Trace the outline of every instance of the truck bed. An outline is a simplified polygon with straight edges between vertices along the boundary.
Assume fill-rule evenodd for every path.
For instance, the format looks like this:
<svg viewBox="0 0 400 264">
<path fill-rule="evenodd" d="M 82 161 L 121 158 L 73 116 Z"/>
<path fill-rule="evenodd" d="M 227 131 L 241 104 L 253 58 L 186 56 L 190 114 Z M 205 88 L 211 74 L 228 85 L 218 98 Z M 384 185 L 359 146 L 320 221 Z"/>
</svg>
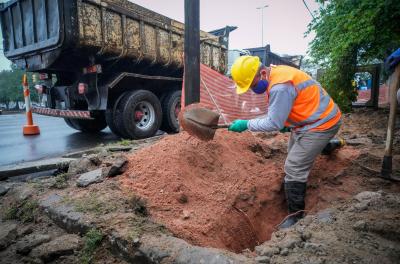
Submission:
<svg viewBox="0 0 400 264">
<path fill-rule="evenodd" d="M 183 68 L 183 60 L 184 24 L 125 0 L 12 0 L 0 6 L 0 18 L 4 41 L 4 52 L 6 57 L 29 71 L 46 71 L 50 72 L 63 71 L 87 66 L 93 59 L 97 62 L 123 61 L 127 64 L 140 64 L 140 69 L 160 67 L 173 70 Z M 227 47 L 220 43 L 219 38 L 206 32 L 201 31 L 201 62 L 220 72 L 225 72 L 227 63 L 226 51 Z"/>
</svg>

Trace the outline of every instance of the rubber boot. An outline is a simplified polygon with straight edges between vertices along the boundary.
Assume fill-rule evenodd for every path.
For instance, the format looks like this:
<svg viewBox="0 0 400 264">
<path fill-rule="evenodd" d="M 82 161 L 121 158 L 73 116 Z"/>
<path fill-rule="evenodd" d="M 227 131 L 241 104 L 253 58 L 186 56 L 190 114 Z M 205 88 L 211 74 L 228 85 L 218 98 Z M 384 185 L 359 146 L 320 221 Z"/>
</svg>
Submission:
<svg viewBox="0 0 400 264">
<path fill-rule="evenodd" d="M 324 148 L 321 153 L 323 155 L 329 155 L 333 153 L 334 151 L 335 150 L 340 148 L 346 145 L 346 143 L 344 139 L 340 138 L 334 138 L 329 141 L 329 142 Z"/>
<path fill-rule="evenodd" d="M 300 182 L 296 182 L 293 181 L 284 183 L 286 200 L 288 208 L 288 211 L 290 216 L 286 218 L 284 222 L 279 226 L 280 229 L 287 228 L 297 223 L 304 215 L 305 203 L 304 198 L 305 200 L 306 188 L 306 183 Z"/>
</svg>

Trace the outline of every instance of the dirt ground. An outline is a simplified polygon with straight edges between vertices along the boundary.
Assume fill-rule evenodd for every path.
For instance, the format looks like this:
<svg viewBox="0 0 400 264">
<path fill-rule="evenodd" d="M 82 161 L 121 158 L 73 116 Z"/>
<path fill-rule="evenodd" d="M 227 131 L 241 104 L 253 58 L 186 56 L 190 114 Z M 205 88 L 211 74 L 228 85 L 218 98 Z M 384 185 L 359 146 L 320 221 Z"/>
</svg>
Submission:
<svg viewBox="0 0 400 264">
<path fill-rule="evenodd" d="M 337 202 L 329 208 L 319 212 L 315 215 L 308 215 L 293 228 L 286 230 L 281 230 L 274 233 L 272 239 L 257 247 L 256 247 L 259 263 L 273 263 L 277 264 L 292 263 L 399 263 L 400 251 L 399 241 L 400 233 L 400 195 L 381 191 L 375 192 L 366 191 L 358 194 L 353 198 Z"/>
<path fill-rule="evenodd" d="M 158 222 L 162 223 L 178 237 L 182 238 L 196 245 L 221 248 L 239 252 L 247 248 L 253 249 L 258 244 L 269 239 L 275 228 L 287 215 L 281 184 L 284 176 L 283 167 L 289 133 L 283 134 L 246 133 L 235 134 L 220 129 L 212 142 L 204 142 L 192 137 L 184 132 L 179 134 L 167 137 L 151 147 L 143 149 L 130 156 L 129 169 L 121 178 L 121 183 L 127 193 L 133 192 L 147 199 L 151 216 Z M 329 156 L 318 156 L 309 179 L 306 203 L 308 213 L 314 213 L 329 206 L 332 202 L 344 200 L 364 190 L 387 187 L 395 189 L 399 186 L 388 184 L 382 179 L 370 176 L 372 171 L 380 172 L 380 157 L 378 150 L 382 149 L 385 134 L 384 127 L 385 112 L 359 111 L 346 117 L 340 135 L 356 146 L 346 146 Z M 395 169 L 399 168 L 397 155 L 395 161 Z"/>
<path fill-rule="evenodd" d="M 12 187 L 5 196 L 1 197 L 0 202 L 0 263 L 4 264 L 41 263 L 63 264 L 72 263 L 95 263 L 122 264 L 127 263 L 111 254 L 110 255 L 109 246 L 104 240 L 100 238 L 96 246 L 89 250 L 86 248 L 93 242 L 92 238 L 84 235 L 69 234 L 67 231 L 61 228 L 51 219 L 39 209 L 38 201 L 42 196 L 46 196 L 55 192 L 60 189 L 54 189 L 54 177 L 49 178 L 45 178 L 25 183 L 16 182 L 12 182 Z M 88 204 L 85 210 L 89 210 L 94 208 L 93 204 Z M 96 203 L 86 198 L 85 202 L 90 203 Z M 3 232 L 9 232 L 5 237 Z M 77 205 L 82 201 L 77 200 Z M 88 197 L 92 197 L 89 192 Z"/>
<path fill-rule="evenodd" d="M 282 186 L 284 161 L 287 153 L 286 148 L 289 133 L 232 133 L 222 130 L 217 132 L 215 140 L 208 142 L 202 142 L 184 132 L 167 136 L 153 144 L 127 154 L 128 162 L 127 169 L 123 174 L 83 188 L 76 187 L 76 181 L 79 175 L 69 175 L 62 187 L 54 176 L 23 184 L 30 190 L 30 197 L 38 199 L 52 195 L 62 196 L 62 203 L 73 207 L 84 215 L 84 220 L 97 226 L 105 237 L 117 232 L 133 241 L 148 233 L 172 234 L 187 241 L 193 245 L 223 249 L 242 254 L 260 263 L 375 263 L 378 259 L 385 263 L 396 263 L 400 256 L 399 224 L 400 212 L 400 185 L 383 179 L 379 177 L 386 133 L 387 110 L 360 109 L 345 115 L 343 125 L 339 133 L 349 144 L 330 155 L 318 157 L 309 178 L 306 201 L 307 217 L 293 228 L 286 231 L 280 231 L 275 228 L 287 215 Z M 27 224 L 34 227 L 33 233 L 49 234 L 53 240 L 65 232 L 39 213 L 39 218 L 25 224 L 20 218 L 12 221 L 22 230 Z M 0 256 L 4 260 L 19 260 L 15 263 L 34 263 L 35 257 L 17 254 L 14 243 L 23 239 L 26 234 L 15 237 L 6 249 L 0 249 Z M 102 243 L 92 256 L 92 263 L 125 263 L 109 253 L 107 243 Z M 9 225 L 4 216 L 19 200 L 12 189 L 1 199 L 0 222 L 2 226 Z M 52 258 L 52 263 L 82 263 L 81 247 L 77 245 L 73 253 Z M 395 135 L 393 167 L 396 174 L 400 174 L 400 131 L 397 127 Z M 106 158 L 103 154 L 92 158 L 97 161 Z M 78 245 L 84 244 L 85 237 L 80 237 Z"/>
<path fill-rule="evenodd" d="M 176 235 L 196 245 L 222 248 L 239 252 L 246 248 L 253 248 L 258 243 L 268 240 L 275 227 L 286 216 L 286 212 L 281 185 L 284 174 L 283 167 L 287 139 L 288 135 L 278 135 L 269 139 L 262 139 L 263 135 L 254 135 L 250 133 L 236 134 L 221 130 L 216 136 L 215 140 L 209 143 L 204 143 L 183 133 L 169 137 L 156 144 L 130 156 L 130 168 L 120 180 L 127 193 L 132 191 L 148 200 L 150 213 L 155 220 L 162 223 Z M 339 191 L 320 183 L 341 173 L 349 164 L 351 160 L 356 159 L 359 155 L 358 151 L 350 147 L 342 150 L 333 157 L 323 157 L 318 159 L 315 171 L 311 177 L 310 186 L 312 187 L 307 198 L 308 210 L 318 209 L 325 206 L 319 196 L 321 192 L 340 197 L 348 195 L 347 188 Z M 348 188 L 353 189 L 354 182 L 350 184 Z M 158 158 L 153 157 L 153 153 L 157 153 Z"/>
</svg>

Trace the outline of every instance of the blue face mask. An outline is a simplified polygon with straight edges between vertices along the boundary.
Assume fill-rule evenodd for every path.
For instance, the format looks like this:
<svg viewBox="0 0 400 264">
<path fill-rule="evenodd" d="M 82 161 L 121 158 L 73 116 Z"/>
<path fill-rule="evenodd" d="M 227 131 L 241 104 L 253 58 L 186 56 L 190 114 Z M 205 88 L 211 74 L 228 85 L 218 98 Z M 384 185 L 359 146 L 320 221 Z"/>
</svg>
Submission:
<svg viewBox="0 0 400 264">
<path fill-rule="evenodd" d="M 256 86 L 252 88 L 253 92 L 255 92 L 257 94 L 261 94 L 265 92 L 266 92 L 267 89 L 269 85 L 269 82 L 266 80 L 259 80 Z"/>
</svg>

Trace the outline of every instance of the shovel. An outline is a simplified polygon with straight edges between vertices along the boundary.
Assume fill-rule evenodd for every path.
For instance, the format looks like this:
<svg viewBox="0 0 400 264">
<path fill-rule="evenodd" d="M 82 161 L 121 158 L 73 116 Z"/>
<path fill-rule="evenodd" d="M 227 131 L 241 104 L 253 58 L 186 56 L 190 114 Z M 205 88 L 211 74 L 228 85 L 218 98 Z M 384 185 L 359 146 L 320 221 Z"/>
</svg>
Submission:
<svg viewBox="0 0 400 264">
<path fill-rule="evenodd" d="M 188 132 L 189 134 L 198 138 L 202 140 L 208 141 L 213 139 L 216 131 L 216 129 L 227 128 L 231 125 L 218 125 L 220 114 L 206 108 L 197 105 L 193 105 L 186 108 L 183 112 L 180 117 L 180 123 L 184 130 Z"/>
</svg>

